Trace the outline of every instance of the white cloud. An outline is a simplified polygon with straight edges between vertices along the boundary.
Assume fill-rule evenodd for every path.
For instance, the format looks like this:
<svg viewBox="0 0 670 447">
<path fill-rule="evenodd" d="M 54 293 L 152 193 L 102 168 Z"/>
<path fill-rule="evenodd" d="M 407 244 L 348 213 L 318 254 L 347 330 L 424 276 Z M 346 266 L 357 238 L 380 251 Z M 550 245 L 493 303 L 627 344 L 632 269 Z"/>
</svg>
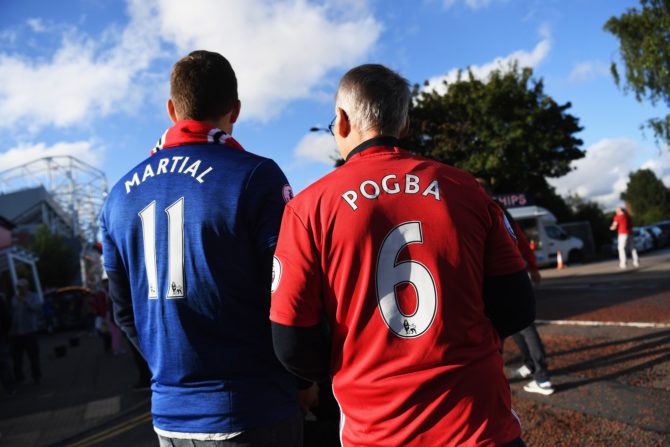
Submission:
<svg viewBox="0 0 670 447">
<path fill-rule="evenodd" d="M 257 0 L 239 1 L 199 0 L 184 2 L 177 0 L 127 0 L 129 22 L 122 30 L 113 26 L 103 31 L 97 40 L 79 34 L 71 28 L 55 27 L 63 34 L 60 48 L 48 59 L 33 60 L 24 55 L 0 53 L 0 129 L 21 126 L 34 132 L 46 126 L 67 127 L 117 111 L 130 111 L 143 97 L 160 88 L 150 70 L 150 65 L 160 59 L 174 60 L 195 49 L 201 48 L 220 52 L 230 60 L 237 73 L 243 108 L 242 118 L 266 120 L 274 116 L 290 101 L 316 95 L 330 69 L 350 67 L 367 55 L 381 34 L 381 25 L 368 11 L 366 2 L 326 0 L 323 4 L 314 4 L 301 0 Z M 41 19 L 29 19 L 27 23 L 35 33 L 48 29 Z M 165 54 L 165 47 L 173 45 L 172 54 Z"/>
<path fill-rule="evenodd" d="M 0 154 L 0 172 L 13 168 L 40 158 L 51 156 L 68 155 L 75 157 L 94 166 L 101 166 L 103 163 L 103 153 L 102 149 L 96 147 L 92 141 L 77 141 L 75 142 L 59 142 L 50 146 L 44 143 L 28 144 L 21 144 L 6 151 Z"/>
<path fill-rule="evenodd" d="M 573 194 L 599 202 L 607 209 L 612 209 L 621 203 L 620 195 L 626 188 L 630 172 L 643 168 L 652 169 L 659 177 L 663 179 L 666 185 L 670 187 L 670 154 L 666 153 L 653 155 L 656 149 L 646 149 L 634 140 L 625 138 L 603 139 L 586 149 L 585 157 L 576 161 L 572 165 L 575 169 L 563 177 L 556 179 L 548 179 L 549 183 L 557 188 L 557 192 L 562 195 Z M 647 158 L 641 164 L 638 160 Z"/>
<path fill-rule="evenodd" d="M 462 0 L 462 3 L 469 8 L 473 10 L 484 8 L 494 2 L 491 0 Z M 461 0 L 442 0 L 442 6 L 444 6 L 444 9 L 450 9 L 455 6 L 459 3 L 461 3 Z M 499 2 L 504 3 L 509 0 L 498 0 Z"/>
<path fill-rule="evenodd" d="M 47 28 L 44 24 L 41 18 L 29 18 L 26 22 L 33 32 L 39 33 L 44 32 L 48 29 Z"/>
<path fill-rule="evenodd" d="M 300 0 L 271 1 L 259 0 L 235 1 L 203 0 L 187 2 L 159 0 L 158 16 L 154 22 L 165 39 L 175 43 L 181 55 L 198 48 L 220 52 L 229 59 L 237 73 L 242 104 L 242 116 L 265 120 L 277 114 L 285 104 L 294 99 L 310 97 L 331 69 L 351 66 L 368 53 L 379 37 L 381 26 L 370 13 L 361 14 L 356 18 L 341 19 L 333 16 L 332 12 L 341 10 L 334 1 L 319 5 Z"/>
<path fill-rule="evenodd" d="M 598 61 L 587 61 L 576 64 L 570 72 L 569 79 L 572 82 L 581 82 L 595 79 L 609 74 L 609 67 L 604 62 Z"/>
<path fill-rule="evenodd" d="M 149 66 L 150 61 L 158 52 L 158 42 L 146 29 L 152 15 L 150 9 L 139 1 L 135 0 L 129 3 L 129 11 L 132 18 L 127 27 L 115 36 L 111 49 L 101 50 L 108 42 L 96 42 L 85 37 L 65 34 L 60 48 L 50 60 L 34 60 L 16 55 L 0 54 L 0 114 L 3 118 L 0 127 L 11 127 L 21 123 L 33 132 L 49 124 L 58 127 L 69 126 L 93 117 L 106 115 L 120 107 L 128 107 L 133 97 L 141 91 L 132 85 L 138 74 Z"/>
<path fill-rule="evenodd" d="M 294 150 L 294 156 L 299 159 L 317 162 L 331 166 L 334 166 L 334 158 L 339 155 L 334 138 L 330 133 L 321 132 L 306 134 L 299 142 Z"/>
<path fill-rule="evenodd" d="M 0 30 L 0 43 L 11 45 L 15 44 L 18 39 L 18 34 L 16 30 L 10 29 L 3 29 L 5 30 Z"/>
<path fill-rule="evenodd" d="M 655 173 L 657 177 L 661 179 L 666 186 L 670 188 L 670 154 L 667 148 L 664 148 L 662 153 L 661 153 L 654 159 L 650 159 L 643 163 L 640 167 L 642 169 L 650 169 Z"/>
<path fill-rule="evenodd" d="M 517 50 L 504 57 L 498 57 L 491 61 L 482 65 L 473 65 L 468 67 L 476 79 L 486 80 L 493 71 L 509 69 L 512 64 L 516 63 L 520 67 L 536 67 L 545 60 L 549 53 L 551 48 L 551 40 L 549 30 L 546 26 L 540 29 L 540 34 L 542 38 L 530 52 L 525 50 Z M 455 68 L 448 71 L 446 75 L 437 76 L 428 80 L 428 84 L 424 87 L 424 91 L 428 91 L 432 90 L 442 94 L 446 93 L 447 86 L 443 82 L 452 83 L 458 79 L 459 69 Z M 467 75 L 467 70 L 462 70 L 463 75 Z"/>
</svg>

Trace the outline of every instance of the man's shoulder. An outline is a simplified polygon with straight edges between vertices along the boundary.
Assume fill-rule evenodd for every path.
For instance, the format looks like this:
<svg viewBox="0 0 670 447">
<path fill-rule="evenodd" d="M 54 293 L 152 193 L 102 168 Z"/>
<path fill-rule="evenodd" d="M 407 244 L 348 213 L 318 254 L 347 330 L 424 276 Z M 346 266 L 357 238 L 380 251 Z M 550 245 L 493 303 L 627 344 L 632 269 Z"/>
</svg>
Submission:
<svg viewBox="0 0 670 447">
<path fill-rule="evenodd" d="M 126 172 L 114 185 L 110 190 L 109 197 L 113 200 L 115 196 L 126 196 L 129 190 L 150 178 L 157 178 L 166 173 L 174 174 L 188 173 L 190 177 L 203 179 L 207 176 L 226 175 L 220 172 L 220 169 L 208 169 L 217 165 L 228 167 L 227 172 L 234 168 L 236 176 L 248 176 L 254 173 L 260 166 L 265 166 L 268 171 L 282 172 L 276 163 L 271 159 L 248 151 L 211 144 L 194 144 L 171 147 L 160 151 L 142 160 Z M 170 178 L 180 179 L 180 176 L 174 175 Z M 189 177 L 184 175 L 183 178 Z"/>
<path fill-rule="evenodd" d="M 360 159 L 353 163 L 346 163 L 308 186 L 299 193 L 295 197 L 290 203 L 294 209 L 306 208 L 306 210 L 315 209 L 314 204 L 318 201 L 330 198 L 340 198 L 342 192 L 340 186 L 346 184 L 348 180 L 359 180 L 370 172 L 370 163 L 388 163 L 388 173 L 398 175 L 406 171 L 415 173 L 417 169 L 429 172 L 433 179 L 441 179 L 440 184 L 453 184 L 465 189 L 470 193 L 480 196 L 484 193 L 473 175 L 461 169 L 442 163 L 430 158 L 408 152 L 403 151 L 390 159 L 372 161 Z"/>
<path fill-rule="evenodd" d="M 307 208 L 313 208 L 313 204 L 317 201 L 327 196 L 336 194 L 336 190 L 332 186 L 340 184 L 343 179 L 349 174 L 344 164 L 312 183 L 295 195 L 288 204 L 294 209 Z"/>
<path fill-rule="evenodd" d="M 473 175 L 466 171 L 448 164 L 435 160 L 431 158 L 415 154 L 411 154 L 411 158 L 427 165 L 434 169 L 443 176 L 453 179 L 464 185 L 478 189 L 480 189 L 478 183 Z"/>
</svg>

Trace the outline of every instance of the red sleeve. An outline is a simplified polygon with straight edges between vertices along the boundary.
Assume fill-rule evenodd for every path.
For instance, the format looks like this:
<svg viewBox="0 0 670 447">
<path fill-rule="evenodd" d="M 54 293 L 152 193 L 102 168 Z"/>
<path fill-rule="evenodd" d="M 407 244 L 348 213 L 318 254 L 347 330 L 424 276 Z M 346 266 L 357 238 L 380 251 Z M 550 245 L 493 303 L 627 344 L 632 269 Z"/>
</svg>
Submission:
<svg viewBox="0 0 670 447">
<path fill-rule="evenodd" d="M 312 236 L 302 221 L 289 204 L 284 211 L 273 267 L 272 296 L 270 314 L 270 318 L 273 322 L 289 326 L 299 326 L 303 327 L 316 325 L 320 322 L 322 313 L 321 268 L 317 251 Z"/>
<path fill-rule="evenodd" d="M 488 207 L 488 209 L 492 225 L 489 231 L 486 242 L 484 264 L 485 271 L 484 272 L 485 276 L 501 276 L 515 273 L 524 269 L 526 265 L 520 253 L 516 243 L 516 236 L 509 222 L 501 209 L 498 205 L 491 201 Z"/>
<path fill-rule="evenodd" d="M 538 271 L 536 260 L 534 252 L 531 248 L 527 238 L 526 238 L 525 234 L 516 221 L 513 223 L 514 231 L 516 235 L 517 239 L 517 246 L 523 258 L 527 264 L 527 269 L 530 271 Z"/>
</svg>

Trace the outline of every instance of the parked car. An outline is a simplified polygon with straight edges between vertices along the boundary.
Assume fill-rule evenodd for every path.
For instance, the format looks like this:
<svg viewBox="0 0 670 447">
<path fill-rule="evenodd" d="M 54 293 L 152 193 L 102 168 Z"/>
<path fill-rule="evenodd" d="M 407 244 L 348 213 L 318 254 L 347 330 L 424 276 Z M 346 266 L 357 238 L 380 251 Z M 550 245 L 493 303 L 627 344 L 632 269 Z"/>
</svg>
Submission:
<svg viewBox="0 0 670 447">
<path fill-rule="evenodd" d="M 557 220 L 553 213 L 544 208 L 536 206 L 525 206 L 527 207 L 508 208 L 509 212 L 524 232 L 535 253 L 538 266 L 544 266 L 551 265 L 557 262 L 557 254 L 560 250 L 563 260 L 569 263 L 582 261 L 584 244 L 581 239 L 569 235 L 557 225 Z"/>
<path fill-rule="evenodd" d="M 39 323 L 40 328 L 48 331 L 74 329 L 85 329 L 88 323 L 87 319 L 90 312 L 89 303 L 92 294 L 90 289 L 78 286 L 71 286 L 54 290 L 45 294 L 43 308 L 44 314 Z"/>
<path fill-rule="evenodd" d="M 644 253 L 653 249 L 654 246 L 653 239 L 649 232 L 639 227 L 633 227 L 633 234 L 634 238 L 633 242 L 635 248 L 638 253 Z M 618 252 L 618 236 L 615 236 L 612 241 L 612 251 L 615 256 Z"/>
<path fill-rule="evenodd" d="M 658 225 L 652 225 L 641 227 L 641 229 L 648 232 L 652 238 L 654 246 L 654 249 L 658 249 L 663 247 L 667 245 L 667 236 Z"/>
<path fill-rule="evenodd" d="M 665 221 L 656 222 L 652 225 L 659 228 L 663 233 L 665 240 L 665 245 L 663 246 L 669 246 L 670 244 L 670 219 Z"/>
</svg>

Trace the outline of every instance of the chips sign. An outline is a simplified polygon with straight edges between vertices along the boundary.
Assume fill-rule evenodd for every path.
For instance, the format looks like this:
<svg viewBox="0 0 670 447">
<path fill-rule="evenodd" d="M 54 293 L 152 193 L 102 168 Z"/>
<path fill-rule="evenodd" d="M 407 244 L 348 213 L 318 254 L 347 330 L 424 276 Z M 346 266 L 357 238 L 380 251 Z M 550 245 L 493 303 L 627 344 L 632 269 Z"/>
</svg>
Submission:
<svg viewBox="0 0 670 447">
<path fill-rule="evenodd" d="M 494 199 L 495 199 L 501 203 L 507 208 L 521 207 L 533 205 L 533 201 L 532 196 L 528 193 L 513 193 L 507 194 L 494 195 Z"/>
</svg>

